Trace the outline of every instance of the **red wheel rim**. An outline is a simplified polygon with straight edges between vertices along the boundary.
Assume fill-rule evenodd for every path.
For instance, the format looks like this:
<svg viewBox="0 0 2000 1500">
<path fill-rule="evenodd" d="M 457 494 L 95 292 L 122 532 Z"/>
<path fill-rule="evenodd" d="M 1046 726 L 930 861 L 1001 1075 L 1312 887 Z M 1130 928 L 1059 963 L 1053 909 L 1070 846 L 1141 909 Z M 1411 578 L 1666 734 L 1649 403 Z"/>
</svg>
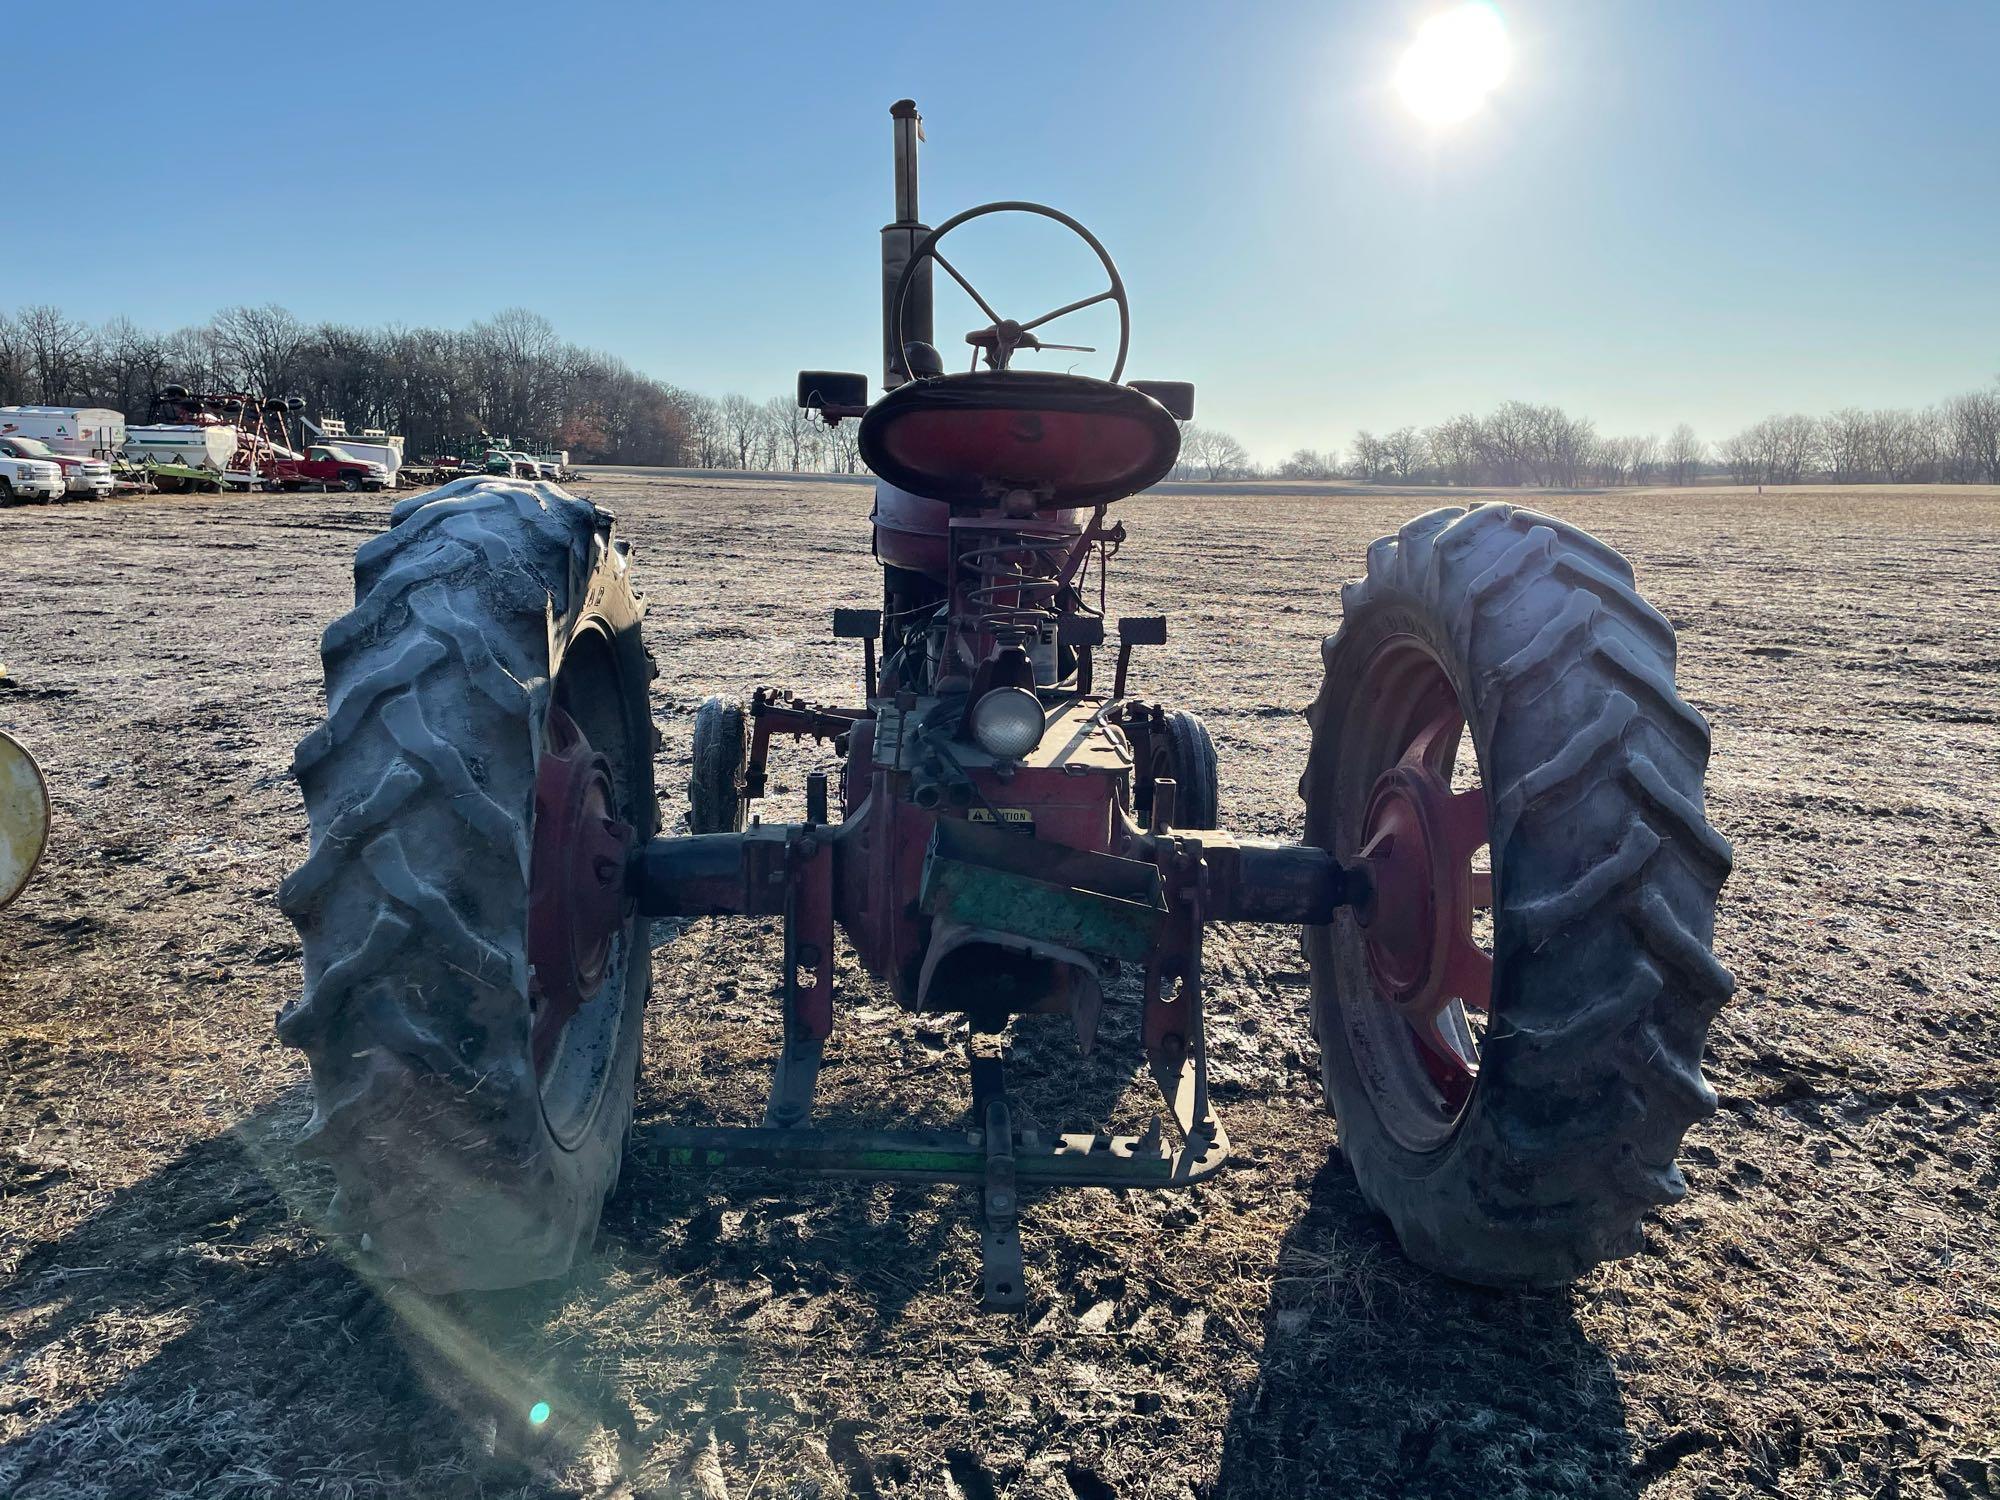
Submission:
<svg viewBox="0 0 2000 1500">
<path fill-rule="evenodd" d="M 1473 858 L 1488 842 L 1487 802 L 1483 789 L 1452 790 L 1452 770 L 1467 721 L 1455 688 L 1437 656 L 1413 637 L 1398 636 L 1382 643 L 1364 668 L 1357 700 L 1361 713 L 1395 708 L 1393 730 L 1378 754 L 1391 762 L 1375 777 L 1362 819 L 1358 855 L 1370 874 L 1371 896 L 1358 914 L 1366 966 L 1376 998 L 1406 1024 L 1419 1060 L 1449 1116 L 1457 1116 L 1470 1098 L 1478 1069 L 1478 1049 L 1465 1013 L 1490 1011 L 1493 961 L 1475 936 L 1476 913 L 1493 905 L 1491 875 L 1473 868 Z"/>
<path fill-rule="evenodd" d="M 546 1076 L 566 1026 L 604 981 L 616 936 L 631 912 L 625 870 L 635 835 L 631 826 L 619 820 L 610 762 L 592 747 L 572 718 L 559 708 L 551 708 L 537 780 L 529 904 L 528 955 L 532 970 L 531 995 L 533 1053 L 538 1076 Z"/>
</svg>

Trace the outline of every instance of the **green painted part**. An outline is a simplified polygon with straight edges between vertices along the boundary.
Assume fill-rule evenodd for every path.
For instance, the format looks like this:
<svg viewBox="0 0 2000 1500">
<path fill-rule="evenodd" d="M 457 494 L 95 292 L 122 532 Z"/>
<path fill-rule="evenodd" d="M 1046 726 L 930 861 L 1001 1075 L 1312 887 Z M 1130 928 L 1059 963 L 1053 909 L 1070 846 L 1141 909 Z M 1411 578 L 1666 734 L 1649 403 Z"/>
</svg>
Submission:
<svg viewBox="0 0 2000 1500">
<path fill-rule="evenodd" d="M 750 1147 L 740 1154 L 713 1148 L 671 1147 L 664 1153 L 669 1167 L 696 1169 L 724 1169 L 735 1166 L 751 1169 L 782 1170 L 789 1166 L 822 1171 L 932 1173 L 977 1173 L 983 1169 L 984 1155 L 976 1150 L 956 1152 L 922 1148 L 906 1149 L 825 1149 L 796 1153 L 790 1161 L 785 1154 Z"/>
<path fill-rule="evenodd" d="M 1063 886 L 993 868 L 935 856 L 927 860 L 920 897 L 923 912 L 965 924 L 1135 962 L 1145 961 L 1153 951 L 1166 914 L 1163 908 L 1075 887 Z"/>
<path fill-rule="evenodd" d="M 751 1127 L 683 1127 L 662 1131 L 661 1155 L 670 1168 L 789 1172 L 886 1180 L 977 1183 L 989 1165 L 981 1142 L 963 1135 Z M 1028 1186 L 1179 1187 L 1213 1174 L 1227 1161 L 1227 1146 L 1220 1140 L 1198 1160 L 1189 1161 L 1157 1145 L 1149 1150 L 1136 1138 L 1110 1138 L 1089 1134 L 1015 1143 L 1014 1160 L 1018 1182 Z"/>
</svg>

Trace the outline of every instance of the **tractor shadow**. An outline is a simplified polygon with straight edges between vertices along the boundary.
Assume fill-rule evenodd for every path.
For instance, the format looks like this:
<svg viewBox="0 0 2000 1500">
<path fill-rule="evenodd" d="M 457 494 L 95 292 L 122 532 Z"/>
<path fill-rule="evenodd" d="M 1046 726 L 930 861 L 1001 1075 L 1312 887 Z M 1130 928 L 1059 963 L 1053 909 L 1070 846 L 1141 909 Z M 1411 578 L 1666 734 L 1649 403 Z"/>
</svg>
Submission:
<svg viewBox="0 0 2000 1500">
<path fill-rule="evenodd" d="M 295 1224 L 286 1199 L 305 1185 L 298 1170 L 278 1158 L 305 1115 L 303 1099 L 290 1097 L 220 1135 L 192 1145 L 150 1178 L 111 1195 L 87 1221 L 21 1254 L 0 1297 L 0 1410 L 20 1436 L 0 1447 L 0 1494 L 56 1496 L 200 1493 L 229 1474 L 327 1451 L 301 1430 L 318 1414 L 336 1413 L 370 1430 L 370 1462 L 392 1463 L 419 1451 L 421 1386 L 387 1309 L 368 1285 Z M 17 1197 L 9 1205 L 19 1222 L 32 1222 L 32 1207 Z M 100 1383 L 93 1369 L 122 1371 Z"/>
<path fill-rule="evenodd" d="M 1364 1202 L 1337 1153 L 1313 1179 L 1308 1208 L 1281 1245 L 1257 1378 L 1230 1411 L 1213 1500 L 1310 1495 L 1428 1497 L 1639 1496 L 1647 1477 L 1634 1467 L 1624 1408 L 1609 1356 L 1577 1324 L 1576 1302 L 1589 1291 L 1524 1294 L 1485 1291 L 1450 1282 L 1406 1261 L 1387 1226 Z"/>
<path fill-rule="evenodd" d="M 617 1466 L 631 1474 L 676 1454 L 703 1430 L 740 1449 L 764 1420 L 741 1329 L 769 1310 L 814 1301 L 876 1328 L 891 1326 L 910 1299 L 943 1288 L 976 1299 L 977 1258 L 971 1189 L 669 1172 L 649 1158 L 642 1124 L 590 1255 L 566 1278 L 506 1292 L 427 1298 L 358 1270 L 323 1226 L 332 1177 L 292 1150 L 311 1105 L 303 1084 L 223 1133 L 192 1144 L 140 1183 L 102 1196 L 88 1218 L 51 1237 L 0 1243 L 0 1495 L 65 1500 L 104 1496 L 380 1490 L 386 1481 L 427 1496 L 570 1493 L 554 1482 L 586 1445 L 610 1443 Z M 11 1224 L 34 1225 L 37 1196 L 74 1189 L 66 1171 L 0 1160 Z M 1047 1065 L 1023 1063 L 1023 1093 L 1053 1087 L 1070 1106 L 1095 1095 L 1060 1074 L 1053 1047 Z M 1122 1087 L 1131 1072 L 1103 1059 L 1080 1076 Z"/>
<path fill-rule="evenodd" d="M 659 1270 L 707 1269 L 714 1280 L 790 1274 L 768 1264 L 737 1267 L 704 1252 L 662 1257 L 646 1238 L 663 1226 L 634 1224 L 627 1194 L 614 1201 L 595 1253 L 564 1278 L 513 1291 L 428 1298 L 359 1271 L 322 1229 L 331 1176 L 297 1159 L 291 1145 L 310 1108 L 303 1085 L 220 1135 L 195 1143 L 142 1182 L 108 1195 L 86 1221 L 11 1256 L 0 1294 L 0 1481 L 0 1496 L 73 1500 L 102 1496 L 403 1490 L 428 1495 L 543 1494 L 585 1444 L 609 1441 L 631 1470 L 652 1450 L 681 1447 L 680 1424 L 727 1431 L 741 1373 L 740 1349 L 675 1329 L 680 1284 Z M 618 1365 L 577 1332 L 646 1322 L 651 1311 L 669 1324 L 648 1337 L 648 1354 L 673 1373 L 651 1394 L 675 1414 L 664 1421 L 634 1410 Z M 64 1183 L 62 1170 L 34 1173 L 0 1160 L 14 1223 L 34 1223 L 33 1198 Z M 681 1239 L 698 1246 L 710 1232 L 694 1185 L 678 1183 L 646 1201 L 642 1211 L 685 1215 Z M 884 1255 L 900 1243 L 892 1219 L 881 1232 Z M 866 1298 L 873 1283 L 862 1279 L 847 1294 Z"/>
</svg>

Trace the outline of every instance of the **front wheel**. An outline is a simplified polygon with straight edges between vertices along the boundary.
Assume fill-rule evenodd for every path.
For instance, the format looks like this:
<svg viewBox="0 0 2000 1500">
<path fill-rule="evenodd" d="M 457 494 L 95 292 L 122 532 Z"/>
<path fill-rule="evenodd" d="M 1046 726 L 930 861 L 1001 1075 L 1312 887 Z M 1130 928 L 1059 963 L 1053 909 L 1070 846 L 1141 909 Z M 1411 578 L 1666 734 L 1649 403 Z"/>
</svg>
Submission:
<svg viewBox="0 0 2000 1500">
<path fill-rule="evenodd" d="M 1175 782 L 1172 826 L 1193 830 L 1217 828 L 1220 814 L 1218 759 L 1206 724 L 1194 712 L 1153 707 L 1130 713 L 1121 721 L 1133 747 L 1136 773 L 1133 785 L 1133 811 L 1143 825 L 1152 823 L 1155 783 L 1163 777 Z"/>
<path fill-rule="evenodd" d="M 349 474 L 341 477 L 339 483 L 342 490 L 350 493 L 359 491 L 362 486 L 362 480 L 357 476 Z"/>
<path fill-rule="evenodd" d="M 692 761 L 688 792 L 690 833 L 697 835 L 743 831 L 749 814 L 746 792 L 749 739 L 742 705 L 717 696 L 706 699 L 697 711 L 692 740 Z"/>
<path fill-rule="evenodd" d="M 1636 593 L 1628 562 L 1578 528 L 1504 505 L 1434 511 L 1370 547 L 1366 577 L 1344 590 L 1342 627 L 1327 642 L 1304 794 L 1309 841 L 1369 870 L 1369 902 L 1306 934 L 1325 1084 L 1357 1182 L 1415 1260 L 1457 1278 L 1489 1285 L 1556 1285 L 1639 1247 L 1642 1216 L 1685 1192 L 1674 1158 L 1684 1132 L 1716 1106 L 1699 1066 L 1706 1030 L 1734 983 L 1710 952 L 1715 906 L 1732 854 L 1702 811 L 1709 726 L 1674 690 L 1674 629 Z"/>
<path fill-rule="evenodd" d="M 611 541 L 609 516 L 553 487 L 463 484 L 399 503 L 390 529 L 356 554 L 356 608 L 324 634 L 328 718 L 301 742 L 294 761 L 312 829 L 310 856 L 283 884 L 279 899 L 303 938 L 305 990 L 279 1017 L 279 1036 L 309 1056 L 316 1107 L 301 1144 L 331 1161 L 338 1185 L 332 1218 L 374 1268 L 431 1292 L 510 1286 L 563 1273 L 589 1241 L 621 1167 L 651 972 L 643 923 L 623 889 L 626 852 L 656 828 L 646 663 L 624 545 Z"/>
</svg>

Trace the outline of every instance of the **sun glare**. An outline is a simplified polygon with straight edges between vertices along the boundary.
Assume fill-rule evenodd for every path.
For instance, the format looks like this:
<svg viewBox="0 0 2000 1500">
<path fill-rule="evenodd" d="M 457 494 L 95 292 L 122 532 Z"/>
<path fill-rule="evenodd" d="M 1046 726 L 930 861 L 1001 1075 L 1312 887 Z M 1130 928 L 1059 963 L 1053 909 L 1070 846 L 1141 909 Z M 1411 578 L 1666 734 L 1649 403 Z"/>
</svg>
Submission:
<svg viewBox="0 0 2000 1500">
<path fill-rule="evenodd" d="M 1395 85 L 1406 106 L 1426 124 L 1437 127 L 1453 125 L 1474 115 L 1505 76 L 1510 55 L 1505 28 L 1497 10 L 1487 3 L 1464 4 L 1431 17 L 1421 25 L 1396 70 Z"/>
</svg>

